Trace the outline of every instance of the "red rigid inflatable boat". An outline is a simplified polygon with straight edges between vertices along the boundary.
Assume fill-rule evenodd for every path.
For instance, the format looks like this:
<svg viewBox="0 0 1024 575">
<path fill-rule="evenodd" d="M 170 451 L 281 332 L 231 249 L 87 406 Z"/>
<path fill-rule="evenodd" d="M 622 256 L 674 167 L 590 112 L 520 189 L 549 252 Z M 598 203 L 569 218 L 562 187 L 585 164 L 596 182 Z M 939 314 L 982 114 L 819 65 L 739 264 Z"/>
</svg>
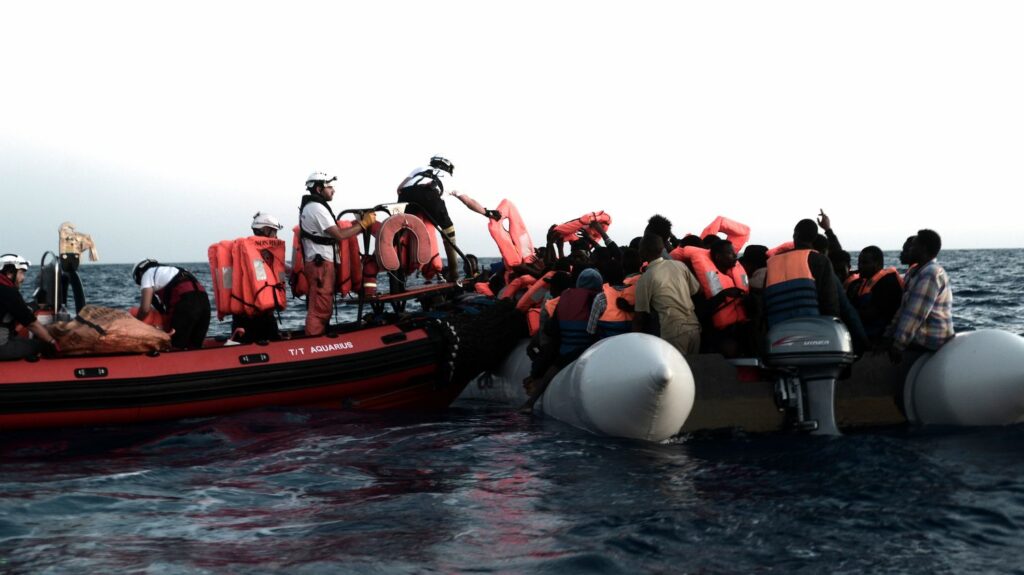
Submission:
<svg viewBox="0 0 1024 575">
<path fill-rule="evenodd" d="M 444 408 L 454 401 L 469 380 L 507 354 L 526 328 L 513 308 L 481 299 L 483 306 L 402 317 L 382 326 L 340 326 L 336 332 L 322 337 L 297 337 L 280 341 L 238 345 L 209 341 L 205 349 L 144 355 L 85 356 L 0 363 L 0 429 L 10 429 L 119 424 L 212 415 L 259 407 L 289 405 L 338 407 L 363 410 Z"/>
</svg>

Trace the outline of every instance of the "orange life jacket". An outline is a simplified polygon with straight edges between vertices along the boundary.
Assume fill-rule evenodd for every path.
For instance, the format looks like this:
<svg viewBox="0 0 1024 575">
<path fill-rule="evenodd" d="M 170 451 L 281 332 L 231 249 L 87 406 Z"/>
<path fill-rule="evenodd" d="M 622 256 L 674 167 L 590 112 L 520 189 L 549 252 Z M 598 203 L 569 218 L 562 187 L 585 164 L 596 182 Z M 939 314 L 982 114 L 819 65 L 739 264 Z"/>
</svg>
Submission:
<svg viewBox="0 0 1024 575">
<path fill-rule="evenodd" d="M 597 334 L 599 338 L 603 338 L 630 332 L 632 328 L 632 324 L 635 313 L 620 309 L 617 304 L 617 299 L 621 297 L 631 305 L 635 304 L 636 283 L 640 278 L 641 274 L 635 274 L 625 278 L 623 286 L 613 286 L 607 283 L 602 286 L 606 301 L 605 309 L 597 321 Z"/>
<path fill-rule="evenodd" d="M 554 297 L 547 300 L 544 304 L 544 309 L 547 314 L 549 319 L 554 317 L 554 312 L 560 297 Z"/>
<path fill-rule="evenodd" d="M 708 249 L 692 246 L 674 249 L 670 254 L 672 258 L 685 263 L 690 263 L 700 284 L 705 298 L 710 299 L 725 289 L 737 287 L 744 292 L 749 292 L 749 282 L 744 268 L 738 263 L 726 273 L 722 273 L 713 262 Z M 712 311 L 712 318 L 713 326 L 717 329 L 723 329 L 731 325 L 749 320 L 741 298 L 728 298 L 718 308 Z"/>
<path fill-rule="evenodd" d="M 549 271 L 538 281 L 533 282 L 526 291 L 524 295 L 518 300 L 516 307 L 520 312 L 526 312 L 532 308 L 541 306 L 549 290 L 549 281 L 551 277 L 555 275 L 556 271 Z"/>
<path fill-rule="evenodd" d="M 710 223 L 702 232 L 700 237 L 703 239 L 709 235 L 716 235 L 719 233 L 724 233 L 738 254 L 749 238 L 750 234 L 750 230 L 749 226 L 722 216 L 718 216 L 715 220 Z"/>
<path fill-rule="evenodd" d="M 211 245 L 208 250 L 208 257 L 214 289 L 214 297 L 218 320 L 223 320 L 226 315 L 231 314 L 231 296 L 234 277 L 232 265 L 232 257 L 233 241 L 225 240 Z M 242 305 L 238 303 L 238 310 Z"/>
<path fill-rule="evenodd" d="M 151 308 L 149 314 L 141 320 L 142 322 L 162 330 L 165 331 L 169 331 L 171 327 L 171 316 L 169 315 L 162 314 L 154 308 Z M 138 312 L 138 307 L 132 307 L 129 311 L 132 317 L 135 317 Z"/>
<path fill-rule="evenodd" d="M 844 280 L 843 285 L 844 289 L 849 287 L 855 282 L 860 279 L 859 273 L 853 272 L 848 275 L 848 277 Z"/>
<path fill-rule="evenodd" d="M 526 315 L 528 324 L 529 334 L 531 337 L 537 334 L 540 328 L 540 321 L 541 309 L 537 307 L 527 310 Z"/>
<path fill-rule="evenodd" d="M 358 289 L 362 281 L 363 274 L 361 257 L 359 249 L 359 236 L 354 236 L 340 241 L 337 245 L 338 258 L 340 262 L 336 264 L 335 283 L 335 290 L 344 296 Z M 292 269 L 288 281 L 294 297 L 302 297 L 309 293 L 308 284 L 303 270 L 305 262 L 301 238 L 301 231 L 299 226 L 294 226 L 293 231 L 293 246 L 291 260 Z M 340 230 L 356 225 L 355 220 L 338 220 L 336 223 Z"/>
<path fill-rule="evenodd" d="M 487 282 L 480 281 L 474 284 L 474 289 L 475 293 L 481 294 L 487 296 L 493 297 L 494 293 Z"/>
<path fill-rule="evenodd" d="M 769 258 L 792 250 L 796 247 L 793 241 L 787 241 L 767 251 L 765 256 Z"/>
<path fill-rule="evenodd" d="M 863 297 L 869 295 L 873 287 L 884 277 L 891 274 L 895 274 L 901 288 L 904 288 L 904 280 L 895 267 L 889 267 L 881 270 L 872 276 L 872 277 L 861 282 L 858 288 L 857 297 Z"/>
<path fill-rule="evenodd" d="M 537 279 L 531 275 L 527 274 L 523 274 L 515 278 L 499 291 L 498 299 L 514 299 L 518 300 L 520 292 L 525 292 L 528 288 L 537 283 Z"/>
<path fill-rule="evenodd" d="M 497 245 L 506 269 L 510 269 L 524 262 L 535 260 L 534 249 L 529 233 L 515 205 L 507 199 L 503 199 L 498 205 L 497 210 L 501 215 L 501 220 L 494 220 L 488 217 L 488 230 Z M 504 228 L 507 220 L 508 229 Z"/>
<path fill-rule="evenodd" d="M 563 241 L 574 241 L 577 237 L 577 232 L 585 229 L 593 241 L 597 242 L 602 239 L 601 235 L 595 230 L 589 228 L 591 222 L 596 221 L 600 223 L 602 228 L 607 231 L 613 221 L 610 215 L 603 211 L 598 211 L 585 214 L 578 218 L 559 225 L 554 228 L 554 233 L 557 233 Z"/>
<path fill-rule="evenodd" d="M 816 284 L 807 262 L 810 249 L 795 249 L 768 258 L 764 299 L 767 324 L 771 326 L 786 319 L 797 317 L 820 315 Z"/>
</svg>

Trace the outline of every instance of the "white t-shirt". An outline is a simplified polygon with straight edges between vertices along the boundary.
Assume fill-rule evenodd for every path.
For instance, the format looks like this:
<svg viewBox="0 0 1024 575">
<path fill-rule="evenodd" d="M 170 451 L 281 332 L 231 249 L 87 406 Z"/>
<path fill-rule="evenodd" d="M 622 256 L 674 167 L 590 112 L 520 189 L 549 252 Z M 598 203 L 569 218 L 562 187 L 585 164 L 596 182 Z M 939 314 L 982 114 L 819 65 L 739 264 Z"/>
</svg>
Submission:
<svg viewBox="0 0 1024 575">
<path fill-rule="evenodd" d="M 140 284 L 141 288 L 153 288 L 156 292 L 167 286 L 179 272 L 178 268 L 167 266 L 156 266 L 148 269 L 142 275 Z"/>
<path fill-rule="evenodd" d="M 454 178 L 446 171 L 434 168 L 426 167 L 419 167 L 412 171 L 406 178 L 400 187 L 405 188 L 427 183 L 429 183 L 429 175 L 416 176 L 428 171 L 432 172 L 441 182 L 444 193 L 457 197 L 462 194 L 457 188 Z"/>
<path fill-rule="evenodd" d="M 300 225 L 302 230 L 320 237 L 331 238 L 324 230 L 337 224 L 332 218 L 327 208 L 318 202 L 309 202 L 303 208 L 300 215 Z M 302 246 L 305 261 L 313 261 L 318 254 L 325 260 L 330 261 L 341 262 L 337 256 L 335 246 L 318 244 L 302 238 Z"/>
</svg>

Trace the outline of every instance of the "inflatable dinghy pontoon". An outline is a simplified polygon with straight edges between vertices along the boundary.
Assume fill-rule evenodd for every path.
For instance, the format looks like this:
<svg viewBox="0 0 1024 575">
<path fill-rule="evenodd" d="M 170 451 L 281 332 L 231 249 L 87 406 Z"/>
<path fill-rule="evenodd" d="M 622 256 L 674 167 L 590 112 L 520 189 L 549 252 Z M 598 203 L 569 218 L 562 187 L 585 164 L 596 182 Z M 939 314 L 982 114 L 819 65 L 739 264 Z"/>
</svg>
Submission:
<svg viewBox="0 0 1024 575">
<path fill-rule="evenodd" d="M 822 434 L 836 434 L 846 430 L 907 424 L 936 425 L 1005 425 L 1024 421 L 1024 337 L 996 330 L 961 333 L 935 353 L 919 358 L 903 382 L 885 353 L 872 353 L 856 360 L 846 328 L 836 318 L 794 319 L 776 326 L 768 335 L 769 350 L 765 358 L 728 360 L 719 355 L 698 355 L 686 359 L 660 339 L 642 334 L 624 334 L 598 342 L 557 375 L 534 409 L 544 414 L 598 434 L 661 441 L 680 433 L 734 429 L 756 432 L 772 432 L 793 429 Z M 522 343 L 495 372 L 483 374 L 467 387 L 461 397 L 520 405 L 527 399 L 521 384 L 531 367 Z"/>
</svg>

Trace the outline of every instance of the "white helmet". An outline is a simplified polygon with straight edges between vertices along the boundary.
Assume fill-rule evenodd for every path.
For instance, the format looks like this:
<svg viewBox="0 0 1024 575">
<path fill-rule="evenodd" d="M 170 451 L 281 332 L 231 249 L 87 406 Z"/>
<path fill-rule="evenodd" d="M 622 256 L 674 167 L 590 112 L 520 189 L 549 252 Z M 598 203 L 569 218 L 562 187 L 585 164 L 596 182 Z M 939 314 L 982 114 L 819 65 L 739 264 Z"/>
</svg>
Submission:
<svg viewBox="0 0 1024 575">
<path fill-rule="evenodd" d="M 337 177 L 333 176 L 321 171 L 315 171 L 309 175 L 306 181 L 306 190 L 313 190 L 316 184 L 319 183 L 326 185 L 337 180 Z"/>
<path fill-rule="evenodd" d="M 31 263 L 21 256 L 14 254 L 3 254 L 0 258 L 0 270 L 8 266 L 13 266 L 17 270 L 27 271 Z"/>
<path fill-rule="evenodd" d="M 282 230 L 283 226 L 275 216 L 262 212 L 257 212 L 253 217 L 251 228 L 254 230 L 264 228 L 273 228 L 277 230 Z"/>
</svg>

